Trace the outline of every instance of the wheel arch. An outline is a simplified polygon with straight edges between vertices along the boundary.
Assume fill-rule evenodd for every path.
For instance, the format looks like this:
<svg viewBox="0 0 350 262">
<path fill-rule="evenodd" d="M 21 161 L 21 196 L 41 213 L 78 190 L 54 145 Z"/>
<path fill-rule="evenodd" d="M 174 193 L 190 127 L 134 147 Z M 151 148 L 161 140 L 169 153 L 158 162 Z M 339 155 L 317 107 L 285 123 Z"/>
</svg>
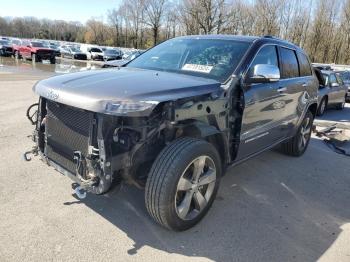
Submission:
<svg viewBox="0 0 350 262">
<path fill-rule="evenodd" d="M 318 104 L 317 103 L 313 103 L 309 105 L 307 109 L 307 111 L 310 111 L 313 115 L 314 119 L 316 116 L 317 111 L 318 107 Z"/>
<path fill-rule="evenodd" d="M 214 126 L 203 122 L 198 121 L 194 121 L 194 122 L 184 127 L 181 132 L 181 137 L 191 137 L 205 140 L 214 146 L 218 152 L 220 156 L 222 164 L 222 168 L 225 169 L 230 160 L 229 155 L 229 145 L 226 134 L 218 129 Z"/>
</svg>

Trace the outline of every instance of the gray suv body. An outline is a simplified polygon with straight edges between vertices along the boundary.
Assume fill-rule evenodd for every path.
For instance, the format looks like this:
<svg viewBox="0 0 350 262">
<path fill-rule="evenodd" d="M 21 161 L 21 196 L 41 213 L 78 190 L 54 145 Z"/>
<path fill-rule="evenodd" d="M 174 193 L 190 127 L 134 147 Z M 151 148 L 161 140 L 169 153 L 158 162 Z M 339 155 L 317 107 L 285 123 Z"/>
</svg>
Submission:
<svg viewBox="0 0 350 262">
<path fill-rule="evenodd" d="M 310 140 L 312 123 L 317 109 L 318 81 L 303 50 L 293 44 L 271 37 L 248 37 L 211 35 L 207 36 L 190 36 L 171 39 L 147 51 L 123 67 L 56 76 L 39 82 L 32 89 L 40 96 L 36 115 L 30 119 L 36 126 L 33 137 L 36 144 L 31 152 L 40 155 L 43 160 L 61 173 L 69 176 L 80 185 L 76 190 L 78 197 L 84 197 L 85 190 L 99 195 L 110 189 L 112 185 L 125 181 L 145 189 L 145 201 L 148 212 L 158 223 L 172 230 L 185 230 L 196 224 L 207 212 L 214 200 L 221 178 L 228 166 L 237 164 L 280 144 L 283 152 L 297 157 L 304 153 Z M 26 157 L 29 161 L 28 151 Z"/>
</svg>

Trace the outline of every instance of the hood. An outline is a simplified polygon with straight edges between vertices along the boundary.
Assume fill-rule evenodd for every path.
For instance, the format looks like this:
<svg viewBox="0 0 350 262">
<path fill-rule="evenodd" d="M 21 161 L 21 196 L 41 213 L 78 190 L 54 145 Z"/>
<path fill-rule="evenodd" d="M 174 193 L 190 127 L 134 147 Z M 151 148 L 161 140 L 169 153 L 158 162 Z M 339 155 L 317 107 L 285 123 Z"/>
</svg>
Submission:
<svg viewBox="0 0 350 262">
<path fill-rule="evenodd" d="M 33 88 L 34 92 L 39 95 L 48 99 L 79 108 L 95 112 L 118 115 L 126 113 L 114 109 L 122 105 L 123 109 L 127 107 L 134 109 L 134 112 L 127 112 L 136 115 L 148 115 L 158 103 L 188 97 L 212 93 L 219 90 L 220 83 L 214 80 L 198 77 L 180 74 L 126 67 L 118 69 L 107 69 L 83 72 L 57 76 L 38 82 Z"/>
</svg>

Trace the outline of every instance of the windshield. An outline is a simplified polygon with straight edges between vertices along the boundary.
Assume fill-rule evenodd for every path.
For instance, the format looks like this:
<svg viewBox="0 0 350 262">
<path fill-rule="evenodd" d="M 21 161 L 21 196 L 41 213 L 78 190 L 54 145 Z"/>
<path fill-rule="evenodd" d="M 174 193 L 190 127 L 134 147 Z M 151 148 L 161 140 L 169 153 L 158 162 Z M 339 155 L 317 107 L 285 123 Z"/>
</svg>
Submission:
<svg viewBox="0 0 350 262">
<path fill-rule="evenodd" d="M 0 40 L 0 44 L 3 45 L 7 45 L 10 43 L 8 41 L 4 40 Z"/>
<path fill-rule="evenodd" d="M 69 47 L 72 52 L 80 52 L 80 50 L 78 48 L 74 47 Z"/>
<path fill-rule="evenodd" d="M 100 49 L 96 48 L 91 48 L 91 50 L 89 51 L 94 52 L 102 52 Z"/>
<path fill-rule="evenodd" d="M 345 82 L 350 82 L 350 72 L 346 71 L 345 72 L 341 72 L 340 74 L 342 78 Z"/>
<path fill-rule="evenodd" d="M 151 49 L 128 64 L 127 66 L 139 68 L 172 72 L 183 74 L 187 74 L 209 78 L 223 82 L 227 80 L 237 66 L 250 45 L 250 43 L 242 42 L 231 40 L 205 39 L 172 39 L 161 44 Z"/>
<path fill-rule="evenodd" d="M 18 40 L 12 40 L 11 42 L 16 45 L 20 45 L 22 43 Z"/>
<path fill-rule="evenodd" d="M 119 52 L 117 50 L 111 49 L 106 49 L 104 52 L 107 54 L 118 54 Z"/>
<path fill-rule="evenodd" d="M 34 47 L 44 47 L 43 43 L 37 42 L 31 42 L 31 45 Z"/>
</svg>

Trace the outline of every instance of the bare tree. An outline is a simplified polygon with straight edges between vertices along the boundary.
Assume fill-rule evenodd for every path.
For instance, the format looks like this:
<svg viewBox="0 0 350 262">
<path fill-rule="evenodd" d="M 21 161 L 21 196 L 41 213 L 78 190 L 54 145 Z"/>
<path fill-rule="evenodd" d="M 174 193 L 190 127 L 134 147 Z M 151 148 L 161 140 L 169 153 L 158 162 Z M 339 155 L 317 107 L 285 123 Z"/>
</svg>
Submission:
<svg viewBox="0 0 350 262">
<path fill-rule="evenodd" d="M 145 4 L 145 8 L 146 18 L 145 23 L 150 26 L 153 32 L 153 41 L 154 45 L 156 45 L 158 41 L 159 35 L 159 28 L 160 28 L 164 13 L 165 6 L 166 0 L 146 0 Z"/>
</svg>

